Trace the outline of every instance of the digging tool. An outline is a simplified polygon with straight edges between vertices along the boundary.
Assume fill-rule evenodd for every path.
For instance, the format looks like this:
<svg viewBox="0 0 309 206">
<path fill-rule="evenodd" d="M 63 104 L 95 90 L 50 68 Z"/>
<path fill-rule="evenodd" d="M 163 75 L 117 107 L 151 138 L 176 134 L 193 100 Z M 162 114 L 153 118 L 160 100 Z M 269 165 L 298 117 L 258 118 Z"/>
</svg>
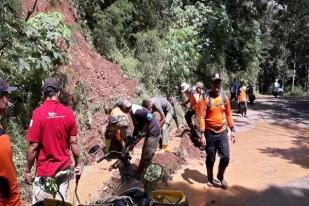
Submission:
<svg viewBox="0 0 309 206">
<path fill-rule="evenodd" d="M 77 192 L 79 182 L 81 175 L 77 175 L 76 178 L 75 192 L 75 195 L 78 202 L 80 205 L 80 200 L 78 195 Z"/>
</svg>

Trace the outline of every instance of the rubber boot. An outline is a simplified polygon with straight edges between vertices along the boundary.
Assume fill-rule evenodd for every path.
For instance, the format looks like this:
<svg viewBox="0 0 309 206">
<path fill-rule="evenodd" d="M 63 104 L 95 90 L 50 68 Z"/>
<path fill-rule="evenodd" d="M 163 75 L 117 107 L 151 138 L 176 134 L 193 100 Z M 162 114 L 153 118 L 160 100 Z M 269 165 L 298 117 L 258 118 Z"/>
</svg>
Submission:
<svg viewBox="0 0 309 206">
<path fill-rule="evenodd" d="M 105 155 L 109 153 L 110 151 L 111 143 L 111 139 L 105 139 L 105 146 L 103 150 Z"/>
<path fill-rule="evenodd" d="M 164 152 L 168 152 L 168 145 L 162 145 L 162 149 Z"/>
</svg>

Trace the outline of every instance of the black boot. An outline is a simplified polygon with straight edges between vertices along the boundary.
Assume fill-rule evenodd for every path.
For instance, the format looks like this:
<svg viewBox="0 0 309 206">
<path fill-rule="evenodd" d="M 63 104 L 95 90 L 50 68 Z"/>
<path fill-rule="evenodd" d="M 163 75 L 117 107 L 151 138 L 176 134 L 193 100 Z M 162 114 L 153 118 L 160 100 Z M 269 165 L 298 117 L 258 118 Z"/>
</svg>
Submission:
<svg viewBox="0 0 309 206">
<path fill-rule="evenodd" d="M 213 187 L 214 186 L 213 177 L 213 168 L 207 168 L 207 184 L 209 187 Z"/>
</svg>

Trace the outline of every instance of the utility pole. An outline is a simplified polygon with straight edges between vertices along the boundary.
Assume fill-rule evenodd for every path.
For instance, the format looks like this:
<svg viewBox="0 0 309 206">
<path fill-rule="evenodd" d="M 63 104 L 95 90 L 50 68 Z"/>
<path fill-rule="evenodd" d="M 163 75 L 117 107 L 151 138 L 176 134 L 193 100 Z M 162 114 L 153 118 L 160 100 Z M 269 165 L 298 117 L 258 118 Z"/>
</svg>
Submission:
<svg viewBox="0 0 309 206">
<path fill-rule="evenodd" d="M 296 73 L 296 53 L 295 51 L 294 61 L 294 65 L 292 66 L 294 66 L 293 70 L 293 74 L 292 87 L 292 94 L 294 94 L 294 85 Z"/>
<path fill-rule="evenodd" d="M 309 67 L 307 71 L 308 72 L 307 75 L 308 75 L 307 84 L 307 93 L 309 90 Z"/>
</svg>

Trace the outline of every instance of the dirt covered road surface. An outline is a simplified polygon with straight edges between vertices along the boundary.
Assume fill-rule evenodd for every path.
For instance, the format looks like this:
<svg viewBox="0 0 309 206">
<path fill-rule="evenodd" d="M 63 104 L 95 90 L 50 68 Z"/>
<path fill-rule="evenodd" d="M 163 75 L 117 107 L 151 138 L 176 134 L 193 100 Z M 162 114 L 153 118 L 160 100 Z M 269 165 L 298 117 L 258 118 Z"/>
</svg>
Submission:
<svg viewBox="0 0 309 206">
<path fill-rule="evenodd" d="M 166 153 L 158 152 L 155 159 L 164 165 L 168 162 L 167 168 L 173 173 L 172 178 L 167 184 L 159 184 L 159 188 L 166 188 L 184 191 L 191 206 L 219 205 L 236 206 L 266 206 L 270 205 L 293 206 L 309 205 L 309 98 L 284 97 L 276 99 L 271 96 L 264 96 L 256 101 L 255 105 L 249 105 L 248 118 L 242 118 L 237 114 L 233 114 L 237 132 L 237 142 L 233 145 L 230 141 L 231 161 L 226 173 L 226 178 L 229 183 L 229 190 L 224 190 L 217 188 L 208 188 L 206 184 L 205 152 L 193 147 L 187 135 L 180 137 L 171 136 L 171 143 L 170 152 Z M 86 167 L 79 185 L 78 194 L 82 203 L 89 203 L 103 195 L 107 195 L 115 189 L 119 180 L 119 175 L 117 171 L 108 171 L 108 167 L 113 162 L 104 162 L 92 165 Z M 73 193 L 75 185 L 72 181 L 69 195 L 71 202 L 76 202 Z M 137 163 L 141 150 L 137 148 L 134 152 L 133 157 Z M 218 156 L 215 167 L 215 174 L 217 170 L 219 157 Z"/>
</svg>

